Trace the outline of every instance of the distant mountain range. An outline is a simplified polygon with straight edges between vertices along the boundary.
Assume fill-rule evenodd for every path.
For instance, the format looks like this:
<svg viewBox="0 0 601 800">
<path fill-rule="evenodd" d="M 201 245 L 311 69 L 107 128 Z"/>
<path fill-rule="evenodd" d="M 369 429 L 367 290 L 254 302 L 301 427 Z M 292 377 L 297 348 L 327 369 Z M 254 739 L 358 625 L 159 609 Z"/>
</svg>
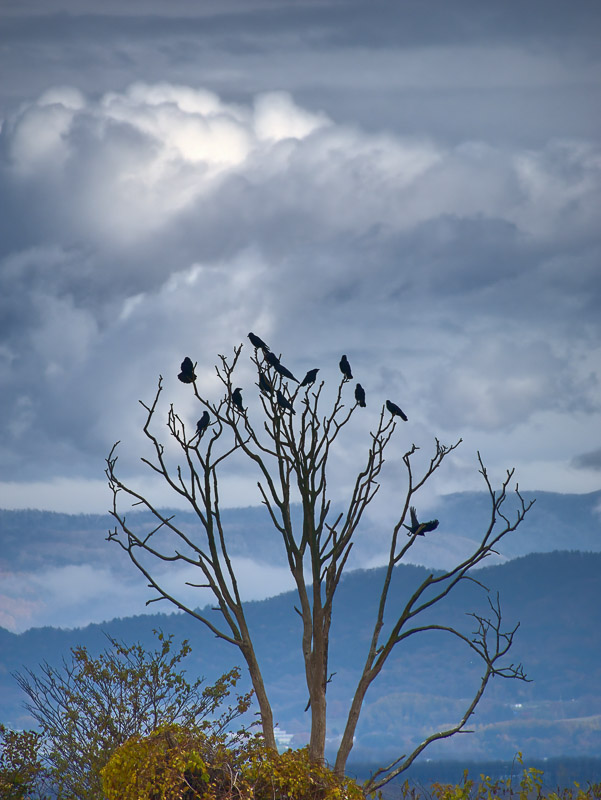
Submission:
<svg viewBox="0 0 601 800">
<path fill-rule="evenodd" d="M 9 571 L 72 564 L 106 564 L 128 575 L 132 574 L 131 566 L 117 547 L 108 545 L 104 538 L 115 522 L 110 515 L 66 514 L 34 510 L 0 510 L 0 570 Z M 526 501 L 537 500 L 516 533 L 503 540 L 499 549 L 501 561 L 539 551 L 570 550 L 601 552 L 601 491 L 585 494 L 564 494 L 545 492 L 523 492 Z M 462 492 L 442 496 L 426 510 L 440 519 L 440 526 L 435 536 L 417 544 L 410 553 L 410 562 L 443 569 L 450 559 L 480 537 L 490 518 L 490 500 L 486 492 Z M 270 564 L 283 563 L 278 533 L 274 531 L 264 506 L 223 510 L 223 519 L 232 555 L 244 557 Z M 373 560 L 375 552 L 386 552 L 390 528 L 367 515 L 363 531 L 358 537 L 354 548 L 352 566 L 360 568 Z M 167 511 L 176 515 L 176 523 L 191 531 L 198 529 L 198 520 L 192 512 L 177 510 Z M 133 511 L 128 516 L 128 522 L 141 527 L 154 520 L 149 513 Z M 506 505 L 509 514 L 516 504 L 514 496 L 509 492 Z M 300 521 L 300 506 L 294 509 Z"/>
<path fill-rule="evenodd" d="M 511 759 L 519 749 L 529 757 L 551 757 L 557 755 L 598 755 L 601 751 L 601 555 L 597 552 L 555 552 L 532 554 L 479 570 L 478 577 L 492 592 L 500 592 L 506 626 L 521 622 L 510 660 L 523 662 L 532 684 L 495 678 L 470 725 L 475 734 L 456 737 L 427 751 L 432 758 Z M 458 718 L 477 683 L 482 667 L 442 633 L 430 633 L 411 639 L 395 656 L 369 692 L 357 736 L 353 758 L 371 761 L 397 756 L 427 733 Z M 210 681 L 241 660 L 236 650 L 219 641 L 188 615 L 142 615 L 72 630 L 50 628 L 32 629 L 18 635 L 0 628 L 0 721 L 23 728 L 31 724 L 20 705 L 22 697 L 10 673 L 25 667 L 35 668 L 42 660 L 57 665 L 70 647 L 83 643 L 94 653 L 106 645 L 102 630 L 127 642 L 140 641 L 152 648 L 154 627 L 190 640 L 193 647 L 187 675 L 204 674 Z M 307 697 L 300 657 L 300 627 L 291 592 L 248 605 L 248 615 L 280 728 L 293 736 L 292 745 L 304 743 L 310 718 L 303 711 Z M 364 656 L 382 576 L 382 569 L 350 572 L 342 581 L 336 603 L 330 666 L 333 674 L 328 697 L 332 746 L 339 735 L 353 685 Z M 594 511 L 601 492 L 575 507 L 545 494 L 536 511 L 553 524 L 531 523 L 527 536 L 539 543 L 555 543 L 560 523 L 563 546 L 585 543 L 588 549 L 600 549 Z M 469 633 L 472 623 L 466 611 L 485 611 L 485 594 L 469 581 L 459 587 L 431 617 L 443 623 L 453 622 Z M 424 567 L 405 565 L 396 569 L 392 593 L 401 600 L 429 572 Z M 478 499 L 462 495 L 446 499 L 436 514 L 442 518 L 466 502 L 477 517 Z M 9 562 L 21 559 L 17 541 L 9 542 Z M 471 534 L 469 514 L 461 533 Z M 76 531 L 65 529 L 63 536 L 77 538 Z"/>
</svg>

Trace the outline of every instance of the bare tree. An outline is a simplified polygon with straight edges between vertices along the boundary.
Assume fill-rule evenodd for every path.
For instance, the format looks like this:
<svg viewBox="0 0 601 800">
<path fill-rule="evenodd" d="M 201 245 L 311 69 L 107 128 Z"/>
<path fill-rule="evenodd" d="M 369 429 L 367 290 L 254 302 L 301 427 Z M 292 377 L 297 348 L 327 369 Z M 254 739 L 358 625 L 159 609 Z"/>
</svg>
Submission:
<svg viewBox="0 0 601 800">
<path fill-rule="evenodd" d="M 257 469 L 259 494 L 280 537 L 298 597 L 297 611 L 302 621 L 301 643 L 311 715 L 309 750 L 312 761 L 324 762 L 329 641 L 334 599 L 362 518 L 377 492 L 385 453 L 397 429 L 398 417 L 383 405 L 375 429 L 369 432 L 364 459 L 342 511 L 335 511 L 328 492 L 328 459 L 360 403 L 356 396 L 353 406 L 344 404 L 349 379 L 344 373 L 325 414 L 324 382 L 288 387 L 286 371 L 272 354 L 258 348 L 251 359 L 258 371 L 259 421 L 252 421 L 233 379 L 243 346 L 235 347 L 232 359 L 220 355 L 216 372 L 224 391 L 219 401 L 212 402 L 200 393 L 196 376 L 189 381 L 202 410 L 210 413 L 210 425 L 205 414 L 191 437 L 182 418 L 170 406 L 167 422 L 170 435 L 180 447 L 184 460 L 174 468 L 169 465 L 164 446 L 151 430 L 164 384 L 160 376 L 154 401 L 148 406 L 144 432 L 153 447 L 153 458 L 141 460 L 192 506 L 202 526 L 198 537 L 177 527 L 174 516 L 165 516 L 152 502 L 117 478 L 116 443 L 108 457 L 106 473 L 113 493 L 112 513 L 118 524 L 107 536 L 123 548 L 157 594 L 151 601 L 166 599 L 204 624 L 217 636 L 239 648 L 247 665 L 259 706 L 266 746 L 276 748 L 272 710 L 252 641 L 222 519 L 218 485 L 229 460 L 235 454 L 245 456 Z M 526 504 L 515 485 L 519 505 L 511 518 L 502 512 L 514 471 L 509 471 L 498 492 L 494 490 L 478 453 L 480 469 L 490 496 L 491 519 L 474 551 L 452 569 L 428 576 L 400 610 L 390 608 L 389 593 L 393 573 L 424 529 L 404 525 L 415 496 L 462 440 L 447 447 L 436 440 L 432 458 L 419 471 L 415 465 L 416 445 L 402 455 L 406 479 L 395 525 L 391 532 L 388 560 L 366 659 L 353 696 L 335 765 L 336 774 L 343 775 L 366 694 L 396 646 L 420 632 L 435 630 L 458 638 L 483 661 L 484 674 L 462 718 L 450 729 L 433 733 L 414 749 L 375 773 L 365 787 L 373 791 L 404 770 L 430 743 L 464 730 L 492 676 L 526 679 L 522 666 L 503 662 L 518 627 L 504 632 L 499 601 L 491 602 L 489 617 L 474 616 L 476 631 L 471 636 L 449 626 L 425 623 L 423 613 L 441 601 L 462 581 L 475 579 L 467 573 L 492 553 L 500 540 L 519 526 L 532 503 Z M 153 559 L 195 565 L 204 578 L 197 586 L 211 589 L 221 616 L 219 622 L 192 608 L 161 585 L 152 570 Z M 118 506 L 121 494 L 152 511 L 157 525 L 143 534 L 135 531 Z M 301 523 L 293 526 L 292 506 L 297 501 L 302 508 Z M 395 620 L 389 633 L 383 634 L 385 614 Z"/>
</svg>

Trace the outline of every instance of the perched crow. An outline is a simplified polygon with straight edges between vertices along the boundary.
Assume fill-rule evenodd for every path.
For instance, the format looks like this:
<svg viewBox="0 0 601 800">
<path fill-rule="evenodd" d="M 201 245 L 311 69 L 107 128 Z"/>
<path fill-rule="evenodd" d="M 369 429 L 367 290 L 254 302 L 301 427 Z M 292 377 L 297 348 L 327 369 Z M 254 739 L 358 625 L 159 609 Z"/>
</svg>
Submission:
<svg viewBox="0 0 601 800">
<path fill-rule="evenodd" d="M 231 398 L 233 404 L 239 411 L 243 413 L 244 411 L 241 393 L 242 389 L 239 387 L 233 391 Z"/>
<path fill-rule="evenodd" d="M 347 359 L 346 355 L 343 355 L 339 363 L 340 369 L 345 379 L 350 380 L 353 378 L 350 365 Z"/>
<path fill-rule="evenodd" d="M 388 399 L 386 402 L 386 407 L 390 412 L 394 416 L 400 416 L 404 421 L 408 421 L 408 418 L 402 410 L 397 405 L 393 403 Z"/>
<path fill-rule="evenodd" d="M 196 430 L 197 434 L 201 437 L 207 428 L 209 424 L 210 419 L 208 411 L 205 410 L 202 415 L 200 419 L 198 420 Z"/>
<path fill-rule="evenodd" d="M 270 349 L 263 340 L 252 332 L 248 333 L 248 337 L 255 349 L 262 349 L 264 353 L 268 353 Z"/>
<path fill-rule="evenodd" d="M 404 524 L 404 527 L 409 531 L 408 536 L 413 536 L 415 535 L 424 536 L 426 532 L 430 532 L 434 530 L 438 527 L 439 523 L 437 519 L 432 520 L 425 523 L 420 523 L 417 518 L 415 507 L 410 507 L 411 521 L 411 525 L 409 526 Z"/>
<path fill-rule="evenodd" d="M 296 413 L 293 408 L 292 405 L 286 398 L 278 388 L 277 393 L 277 401 L 279 406 L 286 410 L 291 411 L 292 415 Z"/>
<path fill-rule="evenodd" d="M 316 369 L 309 370 L 306 374 L 300 385 L 301 386 L 308 386 L 312 384 L 316 381 L 317 373 L 319 370 L 319 368 L 314 368 Z"/>
<path fill-rule="evenodd" d="M 273 367 L 277 367 L 280 363 L 278 358 L 273 352 L 269 351 L 264 351 L 264 357 L 268 364 Z"/>
<path fill-rule="evenodd" d="M 273 387 L 269 380 L 266 377 L 263 372 L 259 371 L 259 387 L 262 392 L 266 394 L 273 394 Z"/>
<path fill-rule="evenodd" d="M 181 365 L 181 371 L 178 375 L 179 380 L 185 383 L 191 383 L 195 381 L 197 377 L 194 372 L 194 365 L 189 357 L 185 357 Z"/>
<path fill-rule="evenodd" d="M 274 365 L 274 369 L 282 376 L 294 381 L 298 383 L 298 379 L 296 379 L 294 375 L 285 367 L 279 362 Z"/>
<path fill-rule="evenodd" d="M 355 390 L 355 398 L 360 407 L 366 407 L 365 396 L 365 391 L 359 382 L 357 384 Z"/>
</svg>

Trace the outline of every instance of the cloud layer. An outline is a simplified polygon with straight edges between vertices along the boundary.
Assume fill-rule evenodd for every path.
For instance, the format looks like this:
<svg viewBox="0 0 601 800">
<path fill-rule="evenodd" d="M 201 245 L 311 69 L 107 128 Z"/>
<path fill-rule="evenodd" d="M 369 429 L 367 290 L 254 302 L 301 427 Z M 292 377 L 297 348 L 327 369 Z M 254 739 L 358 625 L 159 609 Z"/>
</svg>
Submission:
<svg viewBox="0 0 601 800">
<path fill-rule="evenodd" d="M 251 103 L 230 103 L 206 88 L 139 81 L 122 91 L 89 96 L 72 86 L 52 87 L 5 119 L 2 128 L 2 220 L 0 276 L 2 417 L 0 504 L 9 508 L 15 483 L 68 480 L 102 481 L 103 456 L 118 437 L 130 442 L 122 457 L 130 470 L 140 454 L 141 411 L 136 401 L 151 398 L 159 372 L 166 377 L 166 395 L 193 416 L 189 395 L 175 378 L 184 354 L 197 360 L 208 394 L 217 390 L 212 368 L 217 353 L 227 353 L 253 329 L 280 350 L 295 373 L 319 365 L 326 380 L 336 380 L 339 355 L 346 352 L 368 393 L 368 417 L 372 419 L 386 397 L 399 398 L 411 417 L 410 439 L 467 437 L 469 463 L 480 440 L 494 466 L 524 465 L 529 488 L 596 489 L 594 469 L 584 455 L 591 450 L 591 431 L 599 428 L 601 249 L 598 236 L 601 201 L 601 149 L 591 140 L 550 140 L 538 149 L 494 146 L 479 140 L 454 145 L 336 123 L 327 113 L 310 111 L 284 91 L 257 94 Z M 83 505 L 66 489 L 56 492 L 56 508 L 89 510 L 88 492 Z M 457 459 L 455 480 L 462 482 L 470 470 Z M 235 504 L 254 502 L 245 492 Z M 106 508 L 98 494 L 94 510 Z M 26 505 L 37 506 L 35 492 Z"/>
</svg>

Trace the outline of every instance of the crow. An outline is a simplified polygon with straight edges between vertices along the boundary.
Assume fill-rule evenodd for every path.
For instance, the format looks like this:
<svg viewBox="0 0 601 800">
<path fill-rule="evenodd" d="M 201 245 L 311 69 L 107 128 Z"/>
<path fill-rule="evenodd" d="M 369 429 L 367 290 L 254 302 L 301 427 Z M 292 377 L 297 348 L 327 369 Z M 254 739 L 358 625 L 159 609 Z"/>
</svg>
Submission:
<svg viewBox="0 0 601 800">
<path fill-rule="evenodd" d="M 290 410 L 292 414 L 296 413 L 293 408 L 292 405 L 286 398 L 278 388 L 277 393 L 277 401 L 279 406 L 286 410 Z"/>
<path fill-rule="evenodd" d="M 185 383 L 191 383 L 195 381 L 197 377 L 194 372 L 194 365 L 189 357 L 185 357 L 181 365 L 181 371 L 178 375 L 179 380 Z"/>
<path fill-rule="evenodd" d="M 264 353 L 270 352 L 270 349 L 263 340 L 252 332 L 248 333 L 248 337 L 255 349 L 262 349 Z"/>
<path fill-rule="evenodd" d="M 347 359 L 347 355 L 343 355 L 339 363 L 340 369 L 345 379 L 350 380 L 353 378 L 350 365 Z"/>
<path fill-rule="evenodd" d="M 265 394 L 273 394 L 273 387 L 269 380 L 268 380 L 263 372 L 259 371 L 259 387 L 261 391 Z"/>
<path fill-rule="evenodd" d="M 244 412 L 243 404 L 242 399 L 241 393 L 242 389 L 239 387 L 232 392 L 231 398 L 232 402 L 237 409 L 242 413 Z"/>
<path fill-rule="evenodd" d="M 210 419 L 208 411 L 205 410 L 202 415 L 200 419 L 198 420 L 196 430 L 198 436 L 201 437 L 207 428 L 209 424 Z"/>
<path fill-rule="evenodd" d="M 295 381 L 298 382 L 298 381 L 288 369 L 283 366 L 277 356 L 273 352 L 269 351 L 264 351 L 264 355 L 265 361 L 277 371 L 282 376 Z"/>
<path fill-rule="evenodd" d="M 365 396 L 365 391 L 359 382 L 357 384 L 355 390 L 355 398 L 360 407 L 366 407 Z"/>
<path fill-rule="evenodd" d="M 437 519 L 432 520 L 425 523 L 420 523 L 417 518 L 415 506 L 410 507 L 411 520 L 411 524 L 410 526 L 403 524 L 404 527 L 409 531 L 408 536 L 416 536 L 414 535 L 424 536 L 426 532 L 430 532 L 434 530 L 438 527 L 439 523 Z"/>
<path fill-rule="evenodd" d="M 285 367 L 279 362 L 273 366 L 277 373 L 283 376 L 298 383 L 298 379 L 296 379 L 294 375 Z"/>
<path fill-rule="evenodd" d="M 308 371 L 299 386 L 308 386 L 312 384 L 316 381 L 317 373 L 319 371 L 319 367 Z"/>
<path fill-rule="evenodd" d="M 402 410 L 397 405 L 393 403 L 388 399 L 386 402 L 386 407 L 390 412 L 394 416 L 400 416 L 403 421 L 408 421 L 408 418 Z"/>
</svg>

